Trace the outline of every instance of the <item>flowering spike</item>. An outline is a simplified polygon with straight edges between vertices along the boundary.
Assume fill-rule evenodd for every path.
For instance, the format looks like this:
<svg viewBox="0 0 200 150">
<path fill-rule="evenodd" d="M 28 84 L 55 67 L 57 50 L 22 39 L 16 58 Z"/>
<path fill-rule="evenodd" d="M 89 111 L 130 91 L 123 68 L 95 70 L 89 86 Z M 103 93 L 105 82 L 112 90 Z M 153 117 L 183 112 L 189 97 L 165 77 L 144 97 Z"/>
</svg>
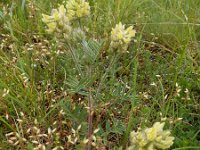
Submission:
<svg viewBox="0 0 200 150">
<path fill-rule="evenodd" d="M 66 9 L 65 9 L 64 5 L 60 5 L 58 9 L 53 9 L 50 16 L 43 14 L 42 15 L 42 20 L 47 26 L 48 27 L 47 32 L 51 33 L 55 32 L 58 36 L 63 35 L 63 36 L 67 34 L 70 34 L 71 32 L 71 28 L 69 20 L 67 17 L 66 13 Z M 64 36 L 67 37 L 69 36 Z"/>
<path fill-rule="evenodd" d="M 90 6 L 88 2 L 85 2 L 85 0 L 69 0 L 66 5 L 67 11 L 67 15 L 70 20 L 78 19 L 79 18 L 88 16 L 90 13 Z"/>
<path fill-rule="evenodd" d="M 132 37 L 136 37 L 135 36 L 136 31 L 132 29 L 134 28 L 131 26 L 126 29 L 125 30 L 125 25 L 124 25 L 120 22 L 121 23 L 117 24 L 115 28 L 112 28 L 111 35 L 111 47 L 117 49 L 117 48 L 121 48 L 124 51 L 126 51 L 128 47 L 129 43 L 130 45 L 131 39 Z"/>
<path fill-rule="evenodd" d="M 171 132 L 167 130 L 165 131 L 163 130 L 164 124 L 164 123 L 157 122 L 155 123 L 154 123 L 153 127 L 144 129 L 144 130 L 136 132 L 134 131 L 131 132 L 130 136 L 131 142 L 131 146 L 127 149 L 130 150 L 149 150 L 162 149 L 166 149 L 170 147 L 173 143 L 174 137 L 172 136 L 170 136 Z"/>
</svg>

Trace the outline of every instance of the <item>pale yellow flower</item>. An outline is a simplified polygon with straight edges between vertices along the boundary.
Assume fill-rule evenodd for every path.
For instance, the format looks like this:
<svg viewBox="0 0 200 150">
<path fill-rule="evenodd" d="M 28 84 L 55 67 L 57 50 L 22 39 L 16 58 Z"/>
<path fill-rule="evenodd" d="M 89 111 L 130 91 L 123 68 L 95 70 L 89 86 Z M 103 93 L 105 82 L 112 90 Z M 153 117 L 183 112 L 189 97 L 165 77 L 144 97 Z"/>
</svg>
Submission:
<svg viewBox="0 0 200 150">
<path fill-rule="evenodd" d="M 70 20 L 73 20 L 79 18 L 88 16 L 90 13 L 90 7 L 89 3 L 84 0 L 69 0 L 66 5 L 67 11 L 67 15 Z"/>
<path fill-rule="evenodd" d="M 157 135 L 157 133 L 155 132 L 157 132 L 155 128 L 150 128 L 146 130 L 147 138 L 150 142 L 151 141 L 155 140 L 155 139 Z"/>
<path fill-rule="evenodd" d="M 133 26 L 131 26 L 126 29 L 125 30 L 125 25 L 122 25 L 121 21 L 120 23 L 116 25 L 116 27 L 112 29 L 111 34 L 111 47 L 117 49 L 115 48 L 120 48 L 124 51 L 126 51 L 133 37 L 135 37 L 136 32 L 133 28 Z"/>
<path fill-rule="evenodd" d="M 130 138 L 131 146 L 127 149 L 130 150 L 151 150 L 162 149 L 166 149 L 170 147 L 173 143 L 174 137 L 169 135 L 171 134 L 170 131 L 166 130 L 166 131 L 163 130 L 164 124 L 164 123 L 157 122 L 152 126 L 154 127 L 144 129 L 144 130 L 136 132 L 135 131 L 131 132 Z"/>
<path fill-rule="evenodd" d="M 42 14 L 42 20 L 44 23 L 48 23 L 53 21 L 54 20 L 53 17 L 48 15 Z"/>
<path fill-rule="evenodd" d="M 47 32 L 51 33 L 55 32 L 56 34 L 57 35 L 62 36 L 60 35 L 64 35 L 64 37 L 68 37 L 71 32 L 71 28 L 69 20 L 67 17 L 66 13 L 66 9 L 65 9 L 64 5 L 60 5 L 58 9 L 53 9 L 50 16 L 48 15 L 42 14 L 42 20 L 45 24 L 46 22 L 47 28 L 48 26 Z"/>
<path fill-rule="evenodd" d="M 56 27 L 56 23 L 54 22 L 50 22 L 46 25 L 48 26 L 47 32 L 51 33 L 55 31 Z"/>
</svg>

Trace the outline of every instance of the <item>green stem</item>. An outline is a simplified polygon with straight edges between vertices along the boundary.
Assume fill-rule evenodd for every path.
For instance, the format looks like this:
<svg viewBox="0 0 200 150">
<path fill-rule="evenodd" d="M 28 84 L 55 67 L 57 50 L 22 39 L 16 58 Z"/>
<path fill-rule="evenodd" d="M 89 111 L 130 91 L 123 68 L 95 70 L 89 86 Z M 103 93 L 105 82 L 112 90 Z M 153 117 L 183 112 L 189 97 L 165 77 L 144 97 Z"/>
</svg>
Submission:
<svg viewBox="0 0 200 150">
<path fill-rule="evenodd" d="M 78 22 L 80 29 L 82 29 L 81 19 L 79 17 Z"/>
<path fill-rule="evenodd" d="M 164 88 L 162 82 L 160 78 L 158 78 L 158 81 L 160 85 L 162 96 L 162 102 L 163 104 L 162 105 L 166 104 L 165 103 L 165 95 Z"/>
<path fill-rule="evenodd" d="M 167 106 L 166 109 L 165 116 L 167 116 L 170 106 L 170 105 L 172 101 L 171 99 L 172 99 L 174 92 L 175 87 L 177 82 L 179 72 L 181 68 L 182 64 L 185 59 L 186 52 L 186 48 L 184 48 L 181 53 L 178 60 L 177 65 L 176 73 L 175 73 L 173 82 L 172 89 L 169 95 L 168 100 Z"/>
<path fill-rule="evenodd" d="M 133 84 L 133 88 L 132 86 L 133 90 L 133 98 L 131 104 L 131 109 L 130 118 L 128 123 L 127 130 L 125 132 L 122 142 L 123 147 L 126 147 L 127 142 L 128 144 L 127 140 L 128 142 L 128 137 L 133 127 L 133 123 L 135 118 L 134 119 L 134 115 L 133 113 L 135 108 L 136 102 L 136 87 L 137 77 L 138 61 L 136 57 L 136 60 L 134 62 L 134 71 Z"/>
<path fill-rule="evenodd" d="M 92 148 L 92 143 L 93 129 L 93 101 L 92 97 L 91 88 L 89 88 L 88 103 L 89 112 L 88 113 L 88 136 L 89 142 L 88 140 L 87 150 L 91 150 Z M 89 74 L 89 77 L 91 77 L 92 71 L 91 67 L 90 65 L 88 70 Z"/>
</svg>

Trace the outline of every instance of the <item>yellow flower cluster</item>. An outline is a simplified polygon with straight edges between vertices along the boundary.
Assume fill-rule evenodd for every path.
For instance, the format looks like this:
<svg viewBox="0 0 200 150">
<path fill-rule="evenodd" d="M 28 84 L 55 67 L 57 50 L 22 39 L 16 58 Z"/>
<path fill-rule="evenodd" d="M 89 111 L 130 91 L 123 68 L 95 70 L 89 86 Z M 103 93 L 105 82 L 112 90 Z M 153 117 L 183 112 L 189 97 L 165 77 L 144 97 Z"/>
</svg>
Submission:
<svg viewBox="0 0 200 150">
<path fill-rule="evenodd" d="M 116 25 L 116 27 L 112 29 L 111 34 L 111 47 L 117 49 L 115 48 L 120 48 L 124 51 L 126 51 L 128 47 L 129 43 L 130 44 L 132 36 L 133 37 L 135 37 L 136 32 L 137 31 L 133 30 L 133 26 L 131 26 L 126 29 L 125 30 L 125 25 L 122 25 L 121 21 L 120 23 Z"/>
<path fill-rule="evenodd" d="M 59 5 L 61 6 L 57 9 L 53 9 L 51 14 L 50 16 L 48 15 L 42 14 L 43 17 L 42 20 L 48 27 L 47 32 L 51 33 L 56 32 L 58 34 L 63 34 L 66 39 L 67 37 L 71 31 L 71 28 L 69 20 L 66 16 L 66 10 L 64 6 L 65 5 Z"/>
<path fill-rule="evenodd" d="M 145 130 L 136 132 L 135 131 L 131 132 L 130 138 L 131 142 L 131 146 L 127 149 L 130 150 L 150 150 L 165 149 L 169 148 L 173 143 L 174 137 L 172 136 L 170 136 L 170 131 L 166 130 L 164 132 L 163 128 L 165 123 L 156 122 L 151 128 L 146 128 Z"/>
<path fill-rule="evenodd" d="M 88 16 L 90 13 L 90 8 L 89 3 L 84 0 L 69 0 L 66 5 L 67 11 L 67 15 L 70 20 L 73 20 L 79 18 Z"/>
<path fill-rule="evenodd" d="M 48 15 L 42 14 L 42 20 L 47 26 L 48 27 L 47 32 L 55 34 L 56 38 L 60 39 L 73 39 L 75 38 L 80 39 L 80 37 L 84 37 L 85 36 L 83 31 L 79 28 L 76 28 L 74 30 L 71 26 L 71 20 L 89 15 L 90 11 L 90 7 L 88 2 L 85 2 L 85 0 L 69 0 L 66 5 L 66 9 L 64 6 L 65 5 L 60 5 L 58 9 L 53 9 L 50 16 Z"/>
</svg>

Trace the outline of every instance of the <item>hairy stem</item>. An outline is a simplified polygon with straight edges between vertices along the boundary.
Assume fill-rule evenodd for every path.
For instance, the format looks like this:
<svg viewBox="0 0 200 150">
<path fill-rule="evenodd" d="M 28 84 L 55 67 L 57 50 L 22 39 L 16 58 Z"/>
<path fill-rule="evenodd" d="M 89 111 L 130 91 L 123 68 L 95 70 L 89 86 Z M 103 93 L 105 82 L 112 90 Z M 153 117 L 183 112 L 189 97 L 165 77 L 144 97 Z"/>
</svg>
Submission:
<svg viewBox="0 0 200 150">
<path fill-rule="evenodd" d="M 136 96 L 136 89 L 137 73 L 138 64 L 137 57 L 134 63 L 134 70 L 133 85 L 133 98 L 131 104 L 131 111 L 129 120 L 128 125 L 123 138 L 122 143 L 123 147 L 127 147 L 126 146 L 128 140 L 128 137 L 130 133 L 131 129 L 132 130 L 134 118 L 134 113 L 133 113 L 135 108 Z"/>
<path fill-rule="evenodd" d="M 88 140 L 87 150 L 91 150 L 92 148 L 92 141 L 93 127 L 93 106 L 92 97 L 91 90 L 89 87 L 88 105 L 88 109 L 89 107 L 88 114 L 88 138 L 89 142 Z M 91 67 L 89 67 L 89 74 L 91 77 Z"/>
</svg>

